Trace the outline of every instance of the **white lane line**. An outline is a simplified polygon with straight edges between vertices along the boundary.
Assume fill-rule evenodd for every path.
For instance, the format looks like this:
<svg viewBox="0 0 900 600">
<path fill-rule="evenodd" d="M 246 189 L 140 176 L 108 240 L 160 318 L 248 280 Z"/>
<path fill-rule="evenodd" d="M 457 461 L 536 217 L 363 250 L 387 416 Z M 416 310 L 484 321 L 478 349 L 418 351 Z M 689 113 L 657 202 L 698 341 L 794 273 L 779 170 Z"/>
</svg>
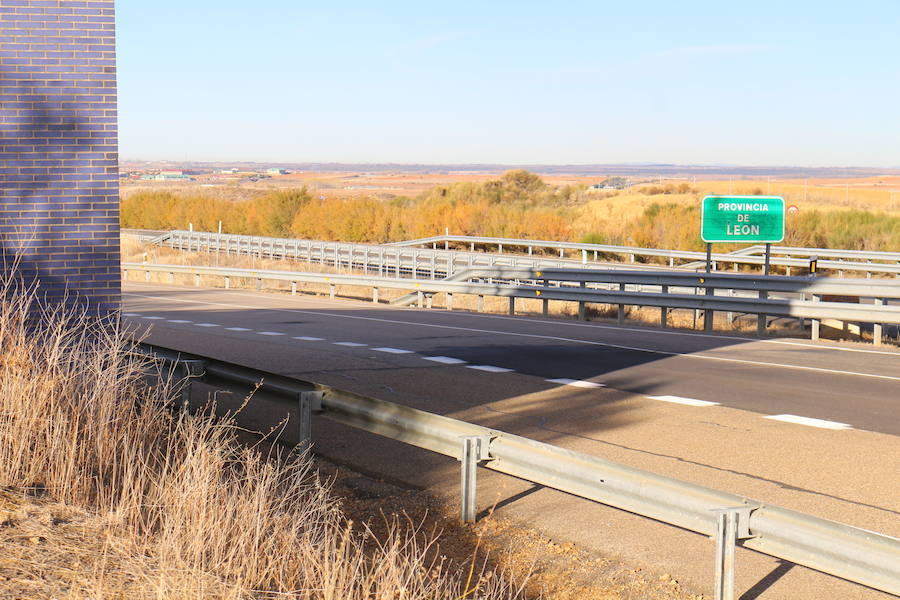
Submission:
<svg viewBox="0 0 900 600">
<path fill-rule="evenodd" d="M 504 373 L 513 372 L 513 369 L 505 368 L 489 365 L 467 365 L 466 368 L 488 372 L 493 373 Z"/>
<path fill-rule="evenodd" d="M 291 339 L 293 339 L 305 341 L 322 341 L 325 339 L 320 337 L 304 336 L 296 336 Z"/>
<path fill-rule="evenodd" d="M 584 340 L 557 336 L 513 332 L 416 322 L 315 311 L 299 309 L 271 308 L 264 308 L 264 310 L 297 314 L 307 314 L 321 317 L 325 316 L 343 319 L 352 319 L 403 325 L 497 335 L 557 341 L 586 345 L 604 347 L 698 360 L 704 360 L 815 372 L 854 376 L 892 381 L 900 381 L 900 377 L 895 376 L 839 370 L 807 366 L 713 356 L 697 353 L 669 351 L 588 340 Z M 133 293 L 128 292 L 125 295 L 141 298 L 198 305 L 217 306 L 261 310 L 259 306 L 230 303 L 201 301 Z M 746 342 L 745 338 L 739 338 Z"/>
<path fill-rule="evenodd" d="M 363 343 L 349 342 L 335 342 L 332 344 L 336 345 L 348 347 L 364 347 L 368 345 Z"/>
<path fill-rule="evenodd" d="M 779 421 L 808 426 L 833 430 L 844 430 L 853 428 L 849 424 L 819 419 L 787 414 L 773 415 L 766 416 L 763 418 Z"/>
<path fill-rule="evenodd" d="M 666 402 L 698 407 L 715 406 L 719 405 L 721 403 L 715 402 L 669 395 L 661 395 L 659 396 L 647 396 L 649 399 Z"/>
<path fill-rule="evenodd" d="M 413 353 L 413 351 L 409 350 L 393 348 L 389 347 L 380 347 L 378 348 L 373 348 L 374 351 L 377 351 L 392 354 L 406 354 Z"/>
<path fill-rule="evenodd" d="M 127 313 L 123 313 L 122 316 L 127 317 L 140 317 L 141 315 L 140 313 L 136 313 L 131 312 Z"/>
<path fill-rule="evenodd" d="M 280 336 L 285 335 L 285 334 L 281 332 L 265 331 L 260 331 L 262 332 L 257 332 L 255 333 L 259 335 L 270 336 Z"/>
<path fill-rule="evenodd" d="M 422 359 L 443 364 L 448 364 L 450 365 L 463 364 L 467 361 L 456 358 L 444 356 L 423 356 Z"/>
<path fill-rule="evenodd" d="M 214 327 L 219 327 L 220 325 L 219 324 L 211 323 L 197 323 L 196 326 L 201 327 L 209 328 Z"/>
<path fill-rule="evenodd" d="M 243 332 L 252 331 L 250 328 L 238 327 L 227 327 L 226 330 L 231 331 Z"/>
<path fill-rule="evenodd" d="M 181 324 L 192 323 L 192 321 L 191 320 L 177 319 L 168 319 L 167 322 Z"/>
<path fill-rule="evenodd" d="M 144 316 L 140 318 L 142 318 L 148 320 L 160 320 L 164 319 L 164 317 L 158 316 Z"/>
<path fill-rule="evenodd" d="M 638 328 L 587 323 L 579 323 L 533 317 L 529 317 L 527 322 L 556 326 L 596 329 L 649 334 L 656 336 L 675 336 L 732 340 L 757 344 L 772 344 L 786 346 L 797 346 L 817 350 L 873 354 L 897 356 L 897 352 L 860 348 L 852 348 L 777 339 L 755 339 L 718 333 L 685 332 L 666 329 Z M 221 303 L 213 303 L 185 300 L 176 300 L 166 297 L 161 297 L 138 294 L 133 292 L 124 292 L 123 295 L 165 300 L 227 306 L 243 306 Z M 513 317 L 498 315 L 469 313 L 465 315 L 470 318 L 505 320 L 523 322 L 522 317 Z M 312 312 L 299 309 L 283 309 L 271 308 L 267 310 L 278 310 L 292 312 Z M 249 294 L 231 291 L 231 295 L 239 296 L 258 297 Z M 353 318 L 388 321 L 392 321 L 367 317 L 348 317 Z M 127 282 L 131 285 L 143 286 L 144 282 Z M 865 375 L 860 373 L 831 371 L 844 374 Z M 426 326 L 455 328 L 448 326 L 422 324 Z M 440 311 L 433 314 L 440 315 L 448 314 Z M 778 365 L 774 363 L 762 363 L 788 367 L 790 365 Z M 407 324 L 420 324 L 400 321 L 396 322 Z M 255 306 L 248 306 L 245 308 L 260 308 Z M 321 313 L 330 316 L 344 316 Z M 668 354 L 680 354 L 675 351 Z M 889 379 L 900 379 L 887 377 Z"/>
<path fill-rule="evenodd" d="M 584 380 L 577 380 L 566 378 L 559 378 L 557 379 L 546 379 L 547 382 L 562 385 L 583 388 L 596 388 L 607 387 L 603 384 Z"/>
</svg>

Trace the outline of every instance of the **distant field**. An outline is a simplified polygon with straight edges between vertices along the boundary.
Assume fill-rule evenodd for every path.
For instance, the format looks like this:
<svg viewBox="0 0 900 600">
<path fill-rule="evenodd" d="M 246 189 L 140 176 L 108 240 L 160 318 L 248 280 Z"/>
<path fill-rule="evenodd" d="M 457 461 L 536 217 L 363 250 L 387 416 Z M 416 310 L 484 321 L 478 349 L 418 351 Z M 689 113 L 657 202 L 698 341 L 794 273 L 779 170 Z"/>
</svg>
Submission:
<svg viewBox="0 0 900 600">
<path fill-rule="evenodd" d="M 785 243 L 790 245 L 877 250 L 900 250 L 900 175 L 846 179 L 775 180 L 770 178 L 693 180 L 656 178 L 623 190 L 591 189 L 602 178 L 559 175 L 543 177 L 520 169 L 502 174 L 472 173 L 388 173 L 306 172 L 258 180 L 220 181 L 221 176 L 202 176 L 194 182 L 123 182 L 122 225 L 134 228 L 187 228 L 190 222 L 199 230 L 214 230 L 222 220 L 225 232 L 363 242 L 383 242 L 431 236 L 448 231 L 453 234 L 532 238 L 699 250 L 704 246 L 699 238 L 699 202 L 706 194 L 781 195 L 800 212 L 787 218 Z"/>
</svg>

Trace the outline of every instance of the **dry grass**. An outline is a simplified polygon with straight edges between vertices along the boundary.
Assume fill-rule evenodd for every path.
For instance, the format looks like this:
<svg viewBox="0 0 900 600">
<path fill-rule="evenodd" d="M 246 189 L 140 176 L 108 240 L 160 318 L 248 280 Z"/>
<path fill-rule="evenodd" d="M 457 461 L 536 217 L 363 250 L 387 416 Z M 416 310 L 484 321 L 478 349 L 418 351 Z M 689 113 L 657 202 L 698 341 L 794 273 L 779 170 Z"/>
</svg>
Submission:
<svg viewBox="0 0 900 600">
<path fill-rule="evenodd" d="M 488 577 L 476 564 L 453 566 L 438 559 L 433 539 L 399 521 L 392 522 L 387 535 L 376 538 L 343 518 L 332 494 L 313 474 L 308 457 L 280 451 L 272 444 L 248 446 L 239 441 L 233 420 L 171 411 L 174 390 L 167 384 L 146 384 L 154 365 L 132 350 L 129 334 L 115 321 L 98 322 L 73 311 L 40 309 L 33 293 L 17 288 L 11 278 L 0 282 L 0 479 L 5 516 L 0 541 L 4 558 L 0 563 L 0 597 L 54 598 L 289 598 L 318 599 L 519 598 L 522 592 L 500 576 Z"/>
</svg>

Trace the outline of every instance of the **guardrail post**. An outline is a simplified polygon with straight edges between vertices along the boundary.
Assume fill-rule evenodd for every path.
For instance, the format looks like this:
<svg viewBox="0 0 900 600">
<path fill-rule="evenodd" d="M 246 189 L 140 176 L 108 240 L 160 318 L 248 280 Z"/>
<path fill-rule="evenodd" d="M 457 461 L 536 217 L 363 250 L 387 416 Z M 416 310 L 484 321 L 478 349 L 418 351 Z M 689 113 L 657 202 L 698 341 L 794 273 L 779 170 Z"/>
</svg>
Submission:
<svg viewBox="0 0 900 600">
<path fill-rule="evenodd" d="M 229 276 L 225 276 L 223 277 L 224 281 L 224 285 L 225 289 L 230 289 L 231 285 L 230 282 L 230 278 Z"/>
<path fill-rule="evenodd" d="M 299 393 L 298 404 L 299 411 L 298 428 L 298 439 L 297 446 L 298 450 L 302 452 L 308 450 L 312 444 L 312 434 L 311 429 L 313 412 L 323 412 L 322 400 L 325 392 L 320 391 L 307 391 Z"/>
<path fill-rule="evenodd" d="M 201 377 L 205 369 L 205 362 L 201 360 L 183 360 L 178 363 L 181 367 L 181 369 L 184 374 L 180 389 L 181 409 L 187 413 L 190 403 L 192 388 L 192 380 Z"/>
<path fill-rule="evenodd" d="M 820 338 L 820 326 L 821 320 L 813 318 L 810 319 L 811 325 L 811 341 L 818 341 Z M 812 294 L 812 302 L 821 302 L 821 296 L 817 294 Z"/>
<path fill-rule="evenodd" d="M 170 284 L 174 284 L 175 282 L 175 277 L 174 272 L 169 272 L 169 282 Z"/>
<path fill-rule="evenodd" d="M 503 247 L 502 243 L 499 243 L 498 246 L 498 253 L 501 254 L 503 253 Z"/>
<path fill-rule="evenodd" d="M 881 346 L 883 337 L 883 325 L 876 322 L 873 327 L 873 344 L 876 346 Z M 885 299 L 881 298 L 875 298 L 874 302 L 876 306 L 885 306 Z"/>
<path fill-rule="evenodd" d="M 625 318 L 625 304 L 618 304 L 617 320 L 619 325 L 623 325 Z M 619 291 L 625 292 L 625 284 L 620 282 L 619 287 Z"/>
<path fill-rule="evenodd" d="M 714 324 L 715 312 L 709 308 L 704 311 L 704 330 L 707 332 L 712 332 L 714 328 Z M 707 296 L 714 296 L 714 288 L 707 287 L 705 292 Z"/>
<path fill-rule="evenodd" d="M 461 520 L 465 523 L 474 523 L 476 519 L 476 512 L 477 508 L 476 497 L 477 487 L 476 483 L 478 462 L 490 460 L 489 451 L 491 436 L 487 435 L 460 436 L 461 446 L 461 454 L 460 458 L 461 464 Z"/>
<path fill-rule="evenodd" d="M 297 292 L 297 282 L 295 281 L 291 281 L 291 294 L 292 296 L 296 296 Z"/>
<path fill-rule="evenodd" d="M 428 309 L 432 309 L 433 305 L 433 294 L 429 293 L 430 294 L 426 294 L 426 308 Z"/>
<path fill-rule="evenodd" d="M 263 282 L 262 278 L 257 278 L 256 283 L 256 291 L 261 291 L 263 287 Z"/>
<path fill-rule="evenodd" d="M 582 264 L 587 264 L 587 250 L 583 249 L 582 250 Z"/>
<path fill-rule="evenodd" d="M 717 516 L 716 544 L 715 557 L 715 600 L 735 600 L 734 587 L 735 545 L 737 541 L 737 526 L 738 512 L 722 511 Z"/>
<path fill-rule="evenodd" d="M 515 305 L 516 299 L 514 296 L 510 296 L 508 300 L 509 303 L 508 310 L 509 315 L 515 315 Z"/>
<path fill-rule="evenodd" d="M 543 299 L 542 300 L 542 316 L 547 317 L 549 313 L 549 300 L 545 298 Z"/>
<path fill-rule="evenodd" d="M 660 319 L 660 324 L 662 328 L 667 327 L 668 307 L 663 306 L 659 309 L 661 310 Z M 663 285 L 661 288 L 661 294 L 668 294 L 669 286 Z"/>
<path fill-rule="evenodd" d="M 329 294 L 330 300 L 334 300 L 336 295 L 336 285 L 332 283 L 333 284 L 329 284 Z"/>
<path fill-rule="evenodd" d="M 767 331 L 768 319 L 768 315 L 764 314 L 758 314 L 757 333 L 758 337 L 765 337 Z M 768 298 L 768 292 L 765 290 L 761 290 L 759 293 L 759 298 L 764 299 Z"/>
<path fill-rule="evenodd" d="M 194 277 L 194 283 L 195 287 L 199 287 L 201 282 L 199 274 L 195 274 Z"/>
<path fill-rule="evenodd" d="M 735 548 L 738 540 L 754 537 L 749 530 L 749 514 L 759 506 L 742 505 L 741 506 L 716 509 L 717 517 L 715 560 L 715 600 L 735 600 L 734 580 L 735 572 Z"/>
<path fill-rule="evenodd" d="M 150 271 L 148 270 L 149 271 L 145 271 L 145 279 L 148 283 L 149 282 L 151 278 L 150 275 Z"/>
<path fill-rule="evenodd" d="M 484 312 L 484 295 L 478 295 L 477 298 L 477 312 L 482 313 L 480 312 Z"/>
<path fill-rule="evenodd" d="M 379 295 L 380 291 L 378 287 L 373 287 L 373 291 L 372 302 L 377 304 L 378 302 L 379 304 Z"/>
<path fill-rule="evenodd" d="M 448 292 L 446 295 L 446 309 L 452 311 L 453 309 L 453 297 L 454 297 L 452 292 Z"/>
</svg>

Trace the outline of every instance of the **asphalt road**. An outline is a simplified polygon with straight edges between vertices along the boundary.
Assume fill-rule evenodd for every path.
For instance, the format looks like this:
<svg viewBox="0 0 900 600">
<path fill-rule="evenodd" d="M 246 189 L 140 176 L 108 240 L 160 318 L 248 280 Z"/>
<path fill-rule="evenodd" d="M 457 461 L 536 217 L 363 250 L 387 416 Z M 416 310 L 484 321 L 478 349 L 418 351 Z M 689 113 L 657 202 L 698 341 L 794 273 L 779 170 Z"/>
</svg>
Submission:
<svg viewBox="0 0 900 600">
<path fill-rule="evenodd" d="M 150 328 L 150 342 L 330 385 L 474 422 L 642 468 L 900 537 L 900 352 L 856 344 L 812 343 L 794 340 L 763 340 L 636 327 L 627 328 L 569 321 L 425 310 L 280 294 L 126 283 L 124 312 L 137 329 Z M 479 479 L 479 501 L 498 503 L 498 513 L 526 521 L 559 538 L 674 574 L 703 592 L 711 583 L 712 547 L 706 538 L 488 472 Z M 399 481 L 452 496 L 458 488 L 458 466 L 440 457 L 323 422 L 316 425 L 315 448 L 326 456 Z M 741 550 L 738 583 L 744 598 L 880 598 L 884 595 Z"/>
<path fill-rule="evenodd" d="M 790 414 L 900 436 L 900 351 L 786 340 L 764 340 L 642 328 L 627 328 L 544 319 L 391 308 L 360 303 L 289 299 L 268 293 L 220 292 L 131 284 L 133 291 L 126 296 L 127 312 L 140 311 L 140 317 L 165 317 L 140 320 L 169 331 L 172 338 L 208 338 L 204 349 L 245 339 L 263 339 L 283 353 L 310 353 L 342 363 L 376 359 L 402 368 L 436 364 L 422 357 L 442 356 L 459 361 L 451 377 L 468 376 L 480 365 L 505 369 L 528 378 L 525 387 L 535 391 L 553 386 L 549 380 L 569 379 L 651 396 L 670 396 L 710 402 L 768 415 Z M 447 369 L 428 372 L 438 387 Z M 292 374 L 311 374 L 322 371 L 314 366 Z M 192 323 L 171 323 L 172 318 Z M 154 314 L 145 314 L 148 304 Z"/>
</svg>

